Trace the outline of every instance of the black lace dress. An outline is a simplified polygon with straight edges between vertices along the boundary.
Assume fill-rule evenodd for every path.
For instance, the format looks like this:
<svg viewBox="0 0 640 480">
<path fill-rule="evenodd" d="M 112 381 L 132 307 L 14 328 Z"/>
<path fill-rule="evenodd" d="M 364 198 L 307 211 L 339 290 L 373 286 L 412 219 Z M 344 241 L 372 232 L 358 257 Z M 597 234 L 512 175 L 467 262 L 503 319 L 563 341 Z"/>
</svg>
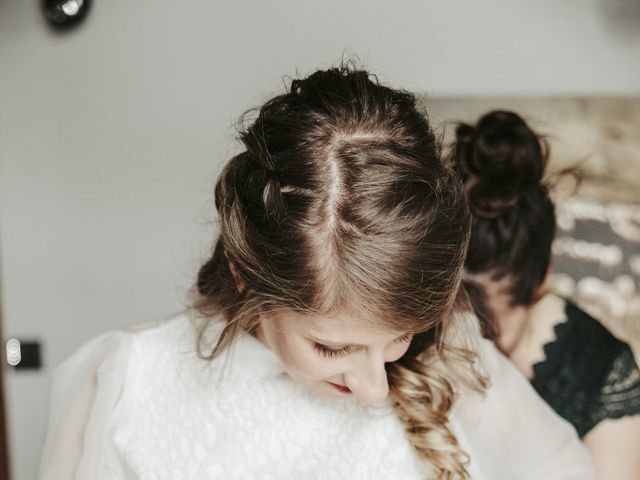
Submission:
<svg viewBox="0 0 640 480">
<path fill-rule="evenodd" d="M 565 307 L 566 321 L 555 326 L 556 339 L 543 347 L 546 355 L 545 360 L 534 365 L 532 384 L 539 394 L 558 414 L 574 425 L 580 437 L 583 437 L 601 421 L 608 418 L 612 419 L 640 414 L 640 372 L 629 345 L 617 339 L 602 325 L 572 303 L 567 301 Z"/>
</svg>

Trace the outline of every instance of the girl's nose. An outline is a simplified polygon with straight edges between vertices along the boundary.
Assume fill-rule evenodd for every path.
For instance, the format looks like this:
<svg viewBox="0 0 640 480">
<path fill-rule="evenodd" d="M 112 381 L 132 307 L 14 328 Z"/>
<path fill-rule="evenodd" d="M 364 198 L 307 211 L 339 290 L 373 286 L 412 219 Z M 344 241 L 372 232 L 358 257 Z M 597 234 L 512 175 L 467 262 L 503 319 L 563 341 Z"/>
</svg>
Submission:
<svg viewBox="0 0 640 480">
<path fill-rule="evenodd" d="M 373 405 L 382 402 L 388 395 L 389 389 L 384 359 L 380 358 L 367 358 L 360 364 L 355 367 L 353 371 L 346 375 L 345 382 L 362 405 Z"/>
</svg>

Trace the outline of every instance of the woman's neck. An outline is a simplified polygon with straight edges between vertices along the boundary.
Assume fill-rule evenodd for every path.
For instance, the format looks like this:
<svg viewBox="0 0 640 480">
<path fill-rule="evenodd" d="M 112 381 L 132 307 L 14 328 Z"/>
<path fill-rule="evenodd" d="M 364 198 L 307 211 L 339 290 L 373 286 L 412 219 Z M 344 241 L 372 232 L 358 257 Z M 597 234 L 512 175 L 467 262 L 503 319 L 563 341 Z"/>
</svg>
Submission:
<svg viewBox="0 0 640 480">
<path fill-rule="evenodd" d="M 500 329 L 497 343 L 499 347 L 527 377 L 531 378 L 533 374 L 532 368 L 535 363 L 545 360 L 544 345 L 555 338 L 554 326 L 564 318 L 564 301 L 555 295 L 548 293 L 530 306 L 517 306 L 506 309 L 496 315 L 496 320 Z"/>
<path fill-rule="evenodd" d="M 527 307 L 521 306 L 516 306 L 507 308 L 498 313 L 494 311 L 499 333 L 497 340 L 498 347 L 504 353 L 509 356 L 519 347 L 526 338 L 530 330 L 530 315 Z"/>
<path fill-rule="evenodd" d="M 529 324 L 529 319 L 528 308 L 523 306 L 515 306 L 512 304 L 511 281 L 509 277 L 505 277 L 497 280 L 493 279 L 491 274 L 486 273 L 484 274 L 475 275 L 475 281 L 482 286 L 483 292 L 483 296 L 495 324 L 497 336 L 495 342 L 500 350 L 505 354 L 509 356 L 520 344 L 527 331 Z"/>
</svg>

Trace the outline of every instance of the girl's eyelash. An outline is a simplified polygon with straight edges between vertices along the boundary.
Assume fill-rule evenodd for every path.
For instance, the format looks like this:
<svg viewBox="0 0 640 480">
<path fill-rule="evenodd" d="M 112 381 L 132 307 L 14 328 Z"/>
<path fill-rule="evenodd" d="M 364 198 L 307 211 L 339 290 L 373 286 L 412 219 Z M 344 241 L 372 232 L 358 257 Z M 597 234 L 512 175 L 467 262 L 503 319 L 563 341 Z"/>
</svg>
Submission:
<svg viewBox="0 0 640 480">
<path fill-rule="evenodd" d="M 333 349 L 321 344 L 314 342 L 314 346 L 317 351 L 323 355 L 330 358 L 336 358 L 341 357 L 346 355 L 351 352 L 351 347 L 348 346 L 341 349 Z M 397 339 L 393 342 L 398 343 L 404 343 L 410 341 L 412 338 L 412 334 L 407 334 Z"/>
<path fill-rule="evenodd" d="M 325 356 L 330 358 L 334 358 L 341 357 L 347 354 L 351 351 L 351 347 L 345 347 L 341 349 L 332 349 L 318 343 L 314 343 L 314 346 L 318 352 Z"/>
</svg>

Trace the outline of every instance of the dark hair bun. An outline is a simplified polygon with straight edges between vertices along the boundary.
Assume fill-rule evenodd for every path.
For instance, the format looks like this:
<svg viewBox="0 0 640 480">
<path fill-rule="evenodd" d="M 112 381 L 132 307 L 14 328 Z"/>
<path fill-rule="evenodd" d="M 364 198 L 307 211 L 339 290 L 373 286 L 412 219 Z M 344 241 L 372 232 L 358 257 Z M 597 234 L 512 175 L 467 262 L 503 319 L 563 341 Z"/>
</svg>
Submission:
<svg viewBox="0 0 640 480">
<path fill-rule="evenodd" d="M 512 112 L 495 110 L 483 115 L 474 127 L 467 124 L 460 124 L 456 130 L 456 143 L 455 147 L 457 167 L 461 171 L 466 187 L 471 208 L 475 215 L 488 218 L 498 217 L 518 203 L 521 195 L 528 189 L 538 187 L 542 181 L 547 157 L 547 145 L 526 123 L 520 116 Z"/>
</svg>

